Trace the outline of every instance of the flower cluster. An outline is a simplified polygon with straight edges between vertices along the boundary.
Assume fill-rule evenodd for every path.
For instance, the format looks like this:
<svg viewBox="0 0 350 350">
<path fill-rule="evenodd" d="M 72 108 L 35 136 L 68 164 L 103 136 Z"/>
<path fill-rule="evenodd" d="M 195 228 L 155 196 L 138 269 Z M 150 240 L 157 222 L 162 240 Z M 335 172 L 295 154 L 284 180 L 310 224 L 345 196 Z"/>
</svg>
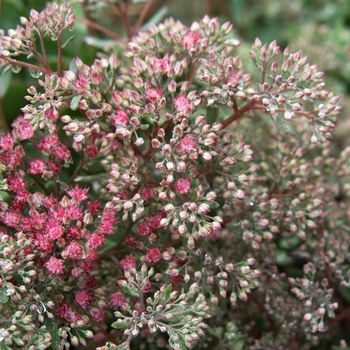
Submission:
<svg viewBox="0 0 350 350">
<path fill-rule="evenodd" d="M 73 9 L 65 3 L 52 3 L 40 13 L 32 9 L 29 19 L 21 18 L 22 25 L 2 36 L 0 43 L 0 62 L 17 73 L 21 67 L 29 69 L 35 81 L 28 89 L 27 104 L 12 125 L 10 132 L 0 136 L 0 312 L 0 348 L 59 349 L 89 345 L 101 349 L 133 349 L 145 344 L 162 349 L 217 348 L 282 349 L 310 349 L 322 340 L 330 342 L 338 320 L 347 317 L 349 278 L 349 246 L 350 148 L 343 150 L 338 158 L 333 156 L 330 142 L 336 117 L 340 112 L 337 96 L 326 90 L 323 75 L 301 52 L 281 51 L 276 42 L 264 44 L 256 38 L 249 55 L 261 75 L 258 83 L 237 51 L 240 41 L 232 38 L 232 25 L 207 16 L 189 27 L 171 18 L 138 34 L 127 43 L 117 42 L 118 50 L 104 50 L 90 63 L 76 57 L 68 64 L 61 59 L 66 44 L 62 44 L 63 32 L 73 29 L 75 19 Z M 57 42 L 58 55 L 56 72 L 48 61 L 45 47 L 47 39 Z M 119 1 L 117 6 L 122 12 L 125 2 Z"/>
</svg>

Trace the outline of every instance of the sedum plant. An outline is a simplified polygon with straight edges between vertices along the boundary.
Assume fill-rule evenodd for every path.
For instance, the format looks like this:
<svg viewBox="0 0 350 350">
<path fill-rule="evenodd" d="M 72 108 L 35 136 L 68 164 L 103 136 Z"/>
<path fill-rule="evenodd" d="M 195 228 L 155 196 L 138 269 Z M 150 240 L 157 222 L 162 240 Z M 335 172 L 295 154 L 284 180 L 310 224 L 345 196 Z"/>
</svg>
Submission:
<svg viewBox="0 0 350 350">
<path fill-rule="evenodd" d="M 92 63 L 73 56 L 69 64 L 62 59 L 65 47 L 73 42 L 73 36 L 64 43 L 65 33 L 74 30 L 75 17 L 73 9 L 68 3 L 51 3 L 42 11 L 31 10 L 29 18 L 20 18 L 21 26 L 1 33 L 0 58 L 2 72 L 28 70 L 34 79 L 20 114 L 0 139 L 1 200 L 0 205 L 0 349 L 214 349 L 330 349 L 347 349 L 345 335 L 350 299 L 349 239 L 350 147 L 335 154 L 330 141 L 340 109 L 337 96 L 326 89 L 322 72 L 302 53 L 280 48 L 275 41 L 265 45 L 257 38 L 245 60 L 237 55 L 238 40 L 232 36 L 232 25 L 207 16 L 188 27 L 171 18 L 158 25 L 151 24 L 145 32 L 138 32 L 143 13 L 132 31 L 124 17 L 131 38 L 121 38 L 98 52 Z M 54 65 L 49 61 L 46 48 L 49 40 L 57 44 L 57 58 Z M 256 72 L 245 71 L 252 61 Z M 118 5 L 121 13 L 127 4 L 120 1 Z"/>
</svg>

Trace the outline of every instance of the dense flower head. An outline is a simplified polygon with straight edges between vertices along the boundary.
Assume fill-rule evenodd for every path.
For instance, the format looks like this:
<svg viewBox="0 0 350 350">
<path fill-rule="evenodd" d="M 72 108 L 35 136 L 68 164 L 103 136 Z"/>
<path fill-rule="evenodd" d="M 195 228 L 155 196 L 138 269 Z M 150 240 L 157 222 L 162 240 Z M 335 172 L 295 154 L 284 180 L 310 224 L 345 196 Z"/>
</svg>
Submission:
<svg viewBox="0 0 350 350">
<path fill-rule="evenodd" d="M 134 257 L 130 256 L 125 256 L 119 263 L 119 264 L 123 269 L 125 271 L 129 271 L 135 268 L 136 268 L 136 261 Z"/>
<path fill-rule="evenodd" d="M 110 306 L 114 307 L 118 307 L 122 309 L 124 309 L 126 308 L 128 304 L 127 305 L 127 300 L 124 296 L 124 295 L 118 292 L 116 293 L 114 293 L 109 296 L 110 300 Z"/>
<path fill-rule="evenodd" d="M 30 139 L 34 136 L 34 129 L 30 123 L 22 116 L 16 118 L 16 119 L 12 124 L 12 128 L 13 128 L 12 132 L 15 138 L 21 141 L 25 140 Z"/>
<path fill-rule="evenodd" d="M 144 257 L 144 260 L 149 263 L 155 263 L 161 260 L 162 258 L 162 256 L 160 248 L 150 248 L 146 253 Z"/>
<path fill-rule="evenodd" d="M 304 350 L 317 346 L 318 333 L 323 332 L 322 341 L 333 336 L 325 330 L 339 327 L 349 305 L 346 295 L 350 282 L 348 260 L 349 240 L 350 148 L 345 148 L 336 158 L 329 142 L 340 110 L 337 95 L 326 90 L 322 72 L 299 51 L 294 53 L 287 48 L 282 52 L 276 41 L 264 44 L 256 39 L 249 54 L 260 78 L 246 71 L 251 68 L 234 48 L 240 43 L 230 35 L 232 25 L 207 16 L 189 27 L 171 18 L 158 25 L 153 24 L 143 33 L 126 28 L 132 41 L 116 40 L 118 55 L 124 48 L 124 57 L 119 60 L 104 41 L 96 59 L 90 65 L 77 56 L 68 65 L 62 51 L 73 39 L 62 45 L 63 31 L 73 29 L 74 12 L 66 3 L 52 3 L 43 12 L 31 11 L 29 18 L 21 17 L 22 25 L 1 36 L 0 61 L 5 66 L 14 64 L 13 55 L 20 67 L 28 68 L 35 81 L 28 89 L 27 104 L 12 125 L 12 131 L 0 136 L 0 312 L 11 324 L 0 323 L 0 345 L 37 349 L 89 346 L 85 341 L 98 331 L 94 340 L 112 339 L 116 344 L 101 347 L 165 347 L 166 338 L 171 348 L 215 347 L 294 348 L 299 340 Z M 48 37 L 58 44 L 57 73 L 45 49 Z M 123 3 L 118 1 L 116 7 L 122 16 L 127 15 Z M 234 321 L 217 323 L 219 317 L 230 320 L 232 308 L 236 316 Z M 212 331 L 205 336 L 206 317 Z"/>
<path fill-rule="evenodd" d="M 81 290 L 83 291 L 78 291 L 75 296 L 75 303 L 79 305 L 85 310 L 86 310 L 86 308 L 90 303 L 90 302 L 94 300 L 94 299 L 92 296 L 90 291 L 88 290 Z"/>
<path fill-rule="evenodd" d="M 189 153 L 196 150 L 197 149 L 197 145 L 196 140 L 195 138 L 189 135 L 185 135 L 178 143 L 177 146 L 177 150 L 180 154 L 184 154 Z"/>
<path fill-rule="evenodd" d="M 44 268 L 45 266 L 51 274 L 61 274 L 64 272 L 63 269 L 64 260 L 63 259 L 59 259 L 53 256 L 50 256 L 49 260 L 44 264 Z"/>
<path fill-rule="evenodd" d="M 126 125 L 128 121 L 128 117 L 127 113 L 123 110 L 119 108 L 116 108 L 116 114 L 109 116 L 110 119 L 112 119 L 115 125 L 118 126 L 119 124 Z"/>
<path fill-rule="evenodd" d="M 179 178 L 174 184 L 176 192 L 179 194 L 185 194 L 190 192 L 190 186 L 191 180 L 186 178 Z"/>
<path fill-rule="evenodd" d="M 60 317 L 67 320 L 67 321 L 71 323 L 75 323 L 83 318 L 82 317 L 82 316 L 71 307 L 68 303 L 64 302 L 57 306 L 56 311 L 59 316 Z"/>
</svg>

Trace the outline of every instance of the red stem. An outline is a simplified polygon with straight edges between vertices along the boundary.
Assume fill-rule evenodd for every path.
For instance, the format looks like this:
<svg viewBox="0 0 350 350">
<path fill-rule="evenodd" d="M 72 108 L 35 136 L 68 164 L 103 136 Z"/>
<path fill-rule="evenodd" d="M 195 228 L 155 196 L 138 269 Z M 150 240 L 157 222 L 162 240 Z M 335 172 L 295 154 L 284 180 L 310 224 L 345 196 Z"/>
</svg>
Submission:
<svg viewBox="0 0 350 350">
<path fill-rule="evenodd" d="M 95 29 L 100 32 L 105 34 L 111 38 L 117 40 L 121 40 L 122 38 L 121 36 L 111 30 L 108 29 L 94 22 L 89 19 L 85 18 L 77 18 L 76 21 L 84 24 L 88 27 Z"/>
<path fill-rule="evenodd" d="M 58 37 L 58 52 L 57 69 L 57 73 L 58 77 L 62 77 L 62 33 L 61 31 Z"/>
<path fill-rule="evenodd" d="M 220 124 L 222 124 L 224 128 L 228 126 L 233 122 L 239 118 L 244 114 L 249 111 L 256 108 L 255 104 L 261 101 L 257 100 L 259 101 L 250 101 L 243 106 L 242 108 L 238 109 L 229 117 Z"/>
<path fill-rule="evenodd" d="M 143 8 L 134 26 L 133 31 L 133 35 L 137 35 L 138 32 L 140 28 L 144 22 L 145 18 L 147 14 L 151 8 L 154 2 L 154 0 L 148 0 L 148 1 L 144 7 Z"/>
<path fill-rule="evenodd" d="M 50 70 L 48 69 L 42 68 L 35 65 L 20 61 L 6 57 L 2 55 L 0 55 L 0 62 L 8 63 L 8 64 L 20 66 L 25 68 L 30 69 L 41 72 L 44 74 L 48 74 L 52 73 L 51 68 Z"/>
<path fill-rule="evenodd" d="M 128 3 L 123 2 L 125 1 L 120 1 L 119 3 L 118 1 L 117 7 L 120 13 L 120 18 L 122 22 L 126 32 L 129 41 L 130 40 L 131 40 L 133 34 L 131 30 L 128 15 Z"/>
</svg>

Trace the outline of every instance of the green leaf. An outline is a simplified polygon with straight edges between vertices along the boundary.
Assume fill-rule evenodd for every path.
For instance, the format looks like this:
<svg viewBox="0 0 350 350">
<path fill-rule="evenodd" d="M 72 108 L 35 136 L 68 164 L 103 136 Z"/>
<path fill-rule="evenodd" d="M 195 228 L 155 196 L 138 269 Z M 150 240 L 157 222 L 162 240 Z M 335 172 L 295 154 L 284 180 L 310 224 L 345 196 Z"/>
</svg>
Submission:
<svg viewBox="0 0 350 350">
<path fill-rule="evenodd" d="M 118 283 L 123 291 L 124 292 L 127 294 L 132 295 L 130 296 L 138 297 L 139 295 L 138 291 L 135 290 L 124 284 L 122 283 L 125 281 L 121 280 L 123 281 L 118 281 Z"/>
<path fill-rule="evenodd" d="M 126 328 L 129 324 L 126 320 L 120 319 L 116 320 L 118 321 L 113 322 L 111 326 L 116 329 L 121 329 Z"/>
<path fill-rule="evenodd" d="M 104 39 L 88 36 L 86 36 L 85 39 L 86 44 L 95 48 L 99 49 L 103 49 L 105 50 L 114 46 L 115 46 L 115 40 L 108 39 Z"/>
<path fill-rule="evenodd" d="M 11 65 L 5 64 L 0 64 L 0 76 L 1 76 L 8 72 L 9 71 L 11 71 Z"/>
<path fill-rule="evenodd" d="M 285 119 L 283 114 L 279 113 L 278 113 L 274 116 L 272 116 L 272 120 L 273 120 L 277 128 L 277 129 L 286 134 L 294 136 L 298 135 L 298 133 L 291 124 L 290 122 L 289 122 Z"/>
<path fill-rule="evenodd" d="M 61 343 L 61 339 L 58 334 L 58 325 L 54 322 L 51 329 L 50 334 L 52 338 L 52 343 L 51 345 L 54 350 L 58 350 L 60 347 Z"/>
<path fill-rule="evenodd" d="M 165 5 L 164 5 L 142 26 L 140 30 L 141 32 L 145 31 L 149 28 L 150 24 L 157 24 L 167 15 L 169 11 L 167 6 Z"/>
<path fill-rule="evenodd" d="M 82 95 L 77 95 L 73 97 L 70 103 L 70 108 L 73 110 L 77 110 L 78 108 L 78 104 L 81 99 L 82 99 Z"/>
<path fill-rule="evenodd" d="M 66 47 L 68 45 L 73 42 L 73 40 L 77 37 L 75 35 L 71 36 L 62 46 L 62 49 Z"/>
<path fill-rule="evenodd" d="M 169 284 L 166 289 L 164 293 L 164 298 L 166 301 L 169 297 L 172 291 L 172 286 L 173 285 Z"/>
<path fill-rule="evenodd" d="M 184 339 L 184 335 L 182 333 L 174 331 L 169 329 L 167 332 L 168 332 L 169 338 L 169 344 L 171 347 L 180 346 L 180 350 L 187 350 L 188 348 Z"/>
<path fill-rule="evenodd" d="M 210 124 L 214 124 L 212 123 L 218 122 L 219 117 L 218 114 L 219 109 L 216 107 L 209 107 L 211 106 L 207 107 L 206 118 L 207 116 L 207 122 Z"/>
<path fill-rule="evenodd" d="M 333 318 L 335 317 L 335 313 L 334 310 L 330 309 L 332 308 L 327 308 L 327 313 L 328 317 Z"/>
<path fill-rule="evenodd" d="M 210 202 L 209 205 L 210 209 L 215 209 L 219 208 L 220 205 L 216 202 Z"/>
<path fill-rule="evenodd" d="M 10 297 L 2 293 L 0 295 L 0 303 L 5 304 L 8 302 L 9 298 Z"/>
<path fill-rule="evenodd" d="M 99 174 L 87 175 L 79 176 L 73 181 L 78 182 L 84 182 L 91 183 L 95 181 L 103 179 L 107 179 L 109 177 L 108 174 L 98 173 Z"/>
<path fill-rule="evenodd" d="M 72 73 L 77 73 L 77 69 L 76 60 L 74 59 L 72 59 L 69 65 L 69 71 L 74 72 Z"/>
<path fill-rule="evenodd" d="M 10 85 L 11 80 L 12 76 L 12 74 L 11 69 L 4 74 L 0 76 L 0 99 L 5 95 Z"/>
</svg>

